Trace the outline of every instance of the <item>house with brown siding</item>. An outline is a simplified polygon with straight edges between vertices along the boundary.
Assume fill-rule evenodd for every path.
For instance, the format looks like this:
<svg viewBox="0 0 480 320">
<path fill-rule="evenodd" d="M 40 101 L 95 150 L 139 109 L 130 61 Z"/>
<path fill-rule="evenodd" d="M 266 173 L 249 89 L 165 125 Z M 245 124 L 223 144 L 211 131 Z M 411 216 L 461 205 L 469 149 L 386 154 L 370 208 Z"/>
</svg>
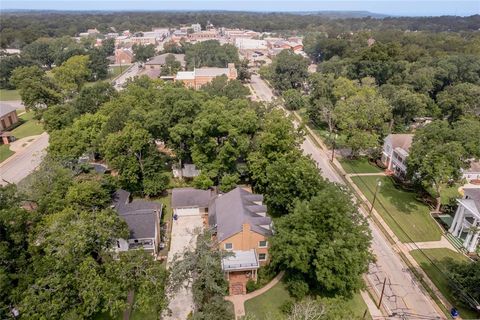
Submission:
<svg viewBox="0 0 480 320">
<path fill-rule="evenodd" d="M 3 144 L 7 144 L 10 142 L 8 130 L 15 126 L 19 121 L 18 115 L 14 106 L 4 103 L 0 103 L 0 134 L 2 138 L 1 141 Z"/>
</svg>

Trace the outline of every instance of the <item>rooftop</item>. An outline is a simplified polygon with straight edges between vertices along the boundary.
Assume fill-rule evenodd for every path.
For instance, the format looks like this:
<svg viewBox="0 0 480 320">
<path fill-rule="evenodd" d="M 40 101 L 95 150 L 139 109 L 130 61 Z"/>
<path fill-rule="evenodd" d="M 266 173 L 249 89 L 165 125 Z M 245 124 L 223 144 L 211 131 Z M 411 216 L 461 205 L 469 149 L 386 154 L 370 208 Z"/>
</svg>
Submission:
<svg viewBox="0 0 480 320">
<path fill-rule="evenodd" d="M 207 208 L 209 204 L 210 200 L 212 196 L 212 192 L 209 190 L 202 190 L 191 188 L 174 188 L 172 191 L 172 208 L 177 208 L 196 207 Z"/>
<path fill-rule="evenodd" d="M 243 270 L 250 270 L 253 268 L 259 268 L 259 263 L 254 249 L 246 251 L 233 251 L 232 254 L 222 259 L 222 270 L 225 271 L 238 270 L 236 271 Z"/>
<path fill-rule="evenodd" d="M 386 138 L 386 140 L 390 140 L 393 149 L 398 148 L 400 148 L 408 152 L 411 146 L 413 138 L 413 134 L 389 134 Z"/>
<path fill-rule="evenodd" d="M 165 54 L 158 55 L 154 57 L 152 57 L 147 63 L 146 61 L 145 65 L 164 65 L 166 62 L 166 57 L 170 55 L 170 54 L 171 53 L 167 53 Z M 171 54 L 172 55 L 175 57 L 175 60 L 180 62 L 183 67 L 185 65 L 185 61 L 184 59 L 185 55 L 183 54 Z"/>
<path fill-rule="evenodd" d="M 15 106 L 13 106 L 9 104 L 2 102 L 0 102 L 0 117 L 2 117 L 16 110 Z"/>
<path fill-rule="evenodd" d="M 253 194 L 237 186 L 234 190 L 222 195 L 218 195 L 209 207 L 209 224 L 213 226 L 217 225 L 217 237 L 220 242 L 237 233 L 241 232 L 244 224 L 249 224 L 252 231 L 256 232 L 263 235 L 268 236 L 273 235 L 270 226 L 272 222 L 271 218 L 266 216 L 267 208 L 262 203 L 263 199 L 262 195 Z"/>
<path fill-rule="evenodd" d="M 134 200 L 130 203 L 130 192 L 120 189 L 115 192 L 113 199 L 113 205 L 120 217 L 126 221 L 130 231 L 130 239 L 152 238 L 155 237 L 155 224 L 157 223 L 155 215 L 155 211 L 159 211 L 161 216 L 161 205 L 154 202 L 142 200 Z"/>
</svg>

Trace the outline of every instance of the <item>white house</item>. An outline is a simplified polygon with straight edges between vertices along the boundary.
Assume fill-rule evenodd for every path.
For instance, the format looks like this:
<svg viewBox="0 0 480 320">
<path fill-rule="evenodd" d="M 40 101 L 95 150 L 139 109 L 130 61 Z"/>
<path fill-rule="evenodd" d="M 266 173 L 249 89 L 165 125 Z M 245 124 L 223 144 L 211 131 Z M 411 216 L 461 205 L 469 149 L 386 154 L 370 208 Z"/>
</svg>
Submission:
<svg viewBox="0 0 480 320">
<path fill-rule="evenodd" d="M 151 252 L 156 257 L 160 246 L 160 221 L 162 210 L 161 205 L 155 202 L 140 200 L 135 200 L 130 203 L 130 193 L 121 189 L 115 192 L 113 202 L 113 206 L 116 210 L 121 218 L 127 223 L 130 233 L 128 239 L 117 239 L 115 249 L 118 252 L 138 249 L 142 248 L 147 251 Z"/>
<path fill-rule="evenodd" d="M 480 180 L 480 161 L 473 161 L 470 163 L 470 167 L 468 169 L 462 170 L 462 178 L 466 180 L 466 181 L 470 183 L 471 182 L 474 180 Z"/>
<path fill-rule="evenodd" d="M 480 188 L 476 187 L 463 188 L 464 196 L 462 199 L 456 199 L 459 205 L 455 214 L 454 219 L 449 231 L 453 236 L 457 237 L 463 241 L 463 247 L 470 253 L 476 252 L 479 245 L 480 235 Z"/>
<path fill-rule="evenodd" d="M 402 178 L 406 178 L 407 169 L 406 162 L 412 142 L 413 138 L 413 134 L 390 134 L 385 138 L 384 142 L 381 161 L 386 166 L 388 170 L 392 171 L 397 177 Z"/>
<path fill-rule="evenodd" d="M 198 215 L 202 216 L 207 214 L 210 200 L 212 197 L 212 192 L 209 190 L 202 190 L 191 188 L 176 188 L 172 190 L 172 203 L 171 205 L 175 215 L 179 216 L 191 216 Z"/>
</svg>

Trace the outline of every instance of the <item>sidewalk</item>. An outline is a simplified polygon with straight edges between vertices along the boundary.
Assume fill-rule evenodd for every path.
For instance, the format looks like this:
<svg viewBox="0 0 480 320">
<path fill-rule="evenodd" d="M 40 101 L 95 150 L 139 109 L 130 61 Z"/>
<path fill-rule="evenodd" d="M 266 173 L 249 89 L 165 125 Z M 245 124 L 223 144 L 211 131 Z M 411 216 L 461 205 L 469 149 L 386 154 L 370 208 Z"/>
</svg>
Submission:
<svg viewBox="0 0 480 320">
<path fill-rule="evenodd" d="M 404 244 L 410 251 L 420 249 L 428 249 L 445 248 L 449 249 L 453 251 L 457 251 L 457 250 L 442 234 L 441 240 L 437 241 L 420 242 L 412 243 L 404 243 Z"/>
<path fill-rule="evenodd" d="M 449 310 L 452 306 L 442 293 L 438 289 L 419 265 L 415 259 L 411 256 L 410 252 L 412 249 L 412 244 L 409 245 L 401 242 L 391 229 L 386 223 L 378 212 L 374 208 L 370 217 L 365 210 L 360 210 L 365 216 L 368 219 L 372 219 L 374 223 L 380 226 L 383 234 L 389 238 L 392 246 L 393 250 L 403 256 L 402 260 L 406 260 L 407 264 L 411 265 L 420 275 L 422 279 L 433 292 L 447 310 Z M 354 183 L 351 178 L 352 175 L 346 173 L 338 160 L 334 158 L 333 164 L 335 168 L 347 181 L 349 185 L 353 188 L 355 192 L 360 198 L 361 202 L 369 208 L 371 207 L 371 204 L 358 187 Z M 320 146 L 320 147 L 328 150 L 322 140 L 307 126 L 307 129 L 309 133 Z M 427 294 L 432 304 L 440 315 L 443 315 L 443 312 L 434 300 Z M 432 246 L 445 244 L 440 239 L 441 244 L 437 243 L 431 244 Z M 423 245 L 428 246 L 425 242 Z"/>
<path fill-rule="evenodd" d="M 282 271 L 266 285 L 259 289 L 245 295 L 236 295 L 226 296 L 224 299 L 233 303 L 234 306 L 235 318 L 238 319 L 245 315 L 245 309 L 244 305 L 245 301 L 252 299 L 264 293 L 270 289 L 274 286 L 281 280 L 285 273 Z"/>
</svg>

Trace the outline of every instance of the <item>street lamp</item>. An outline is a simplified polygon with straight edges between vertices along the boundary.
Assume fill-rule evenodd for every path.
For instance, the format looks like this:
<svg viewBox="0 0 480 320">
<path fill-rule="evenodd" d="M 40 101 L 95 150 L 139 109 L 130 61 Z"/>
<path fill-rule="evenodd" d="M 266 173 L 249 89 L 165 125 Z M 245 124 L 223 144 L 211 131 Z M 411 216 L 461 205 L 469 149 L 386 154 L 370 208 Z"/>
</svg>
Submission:
<svg viewBox="0 0 480 320">
<path fill-rule="evenodd" d="M 338 138 L 338 134 L 336 133 L 333 140 L 332 150 L 332 154 L 331 161 L 332 162 L 334 161 L 334 157 L 336 144 L 336 139 Z"/>
<path fill-rule="evenodd" d="M 381 186 L 382 183 L 381 180 L 377 180 L 377 185 L 376 183 L 375 191 L 373 199 L 369 213 L 369 215 L 372 213 L 377 196 L 378 191 Z"/>
</svg>

